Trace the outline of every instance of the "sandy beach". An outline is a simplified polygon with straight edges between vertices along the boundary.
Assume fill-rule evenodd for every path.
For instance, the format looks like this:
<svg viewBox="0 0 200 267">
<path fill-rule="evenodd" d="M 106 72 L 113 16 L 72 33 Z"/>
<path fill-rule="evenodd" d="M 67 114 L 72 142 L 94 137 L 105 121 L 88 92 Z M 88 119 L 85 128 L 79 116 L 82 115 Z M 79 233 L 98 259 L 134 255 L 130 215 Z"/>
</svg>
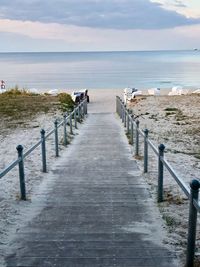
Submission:
<svg viewBox="0 0 200 267">
<path fill-rule="evenodd" d="M 166 158 L 171 164 L 183 180 L 188 183 L 194 178 L 199 178 L 200 162 L 199 116 L 200 108 L 199 102 L 200 96 L 196 95 L 190 96 L 142 96 L 128 106 L 133 109 L 134 114 L 139 117 L 141 129 L 149 128 L 149 138 L 153 141 L 156 146 L 162 143 L 166 146 Z M 172 178 L 166 171 L 164 180 L 165 196 L 166 201 L 159 205 L 161 213 L 166 224 L 168 235 L 165 242 L 176 246 L 177 253 L 184 255 L 184 250 L 186 242 L 188 214 L 188 201 Z M 12 162 L 17 157 L 16 148 L 18 144 L 23 144 L 25 149 L 29 148 L 40 139 L 40 128 L 49 129 L 53 128 L 53 123 L 56 117 L 61 116 L 61 114 L 40 114 L 32 120 L 28 121 L 26 126 L 17 127 L 13 130 L 6 130 L 2 124 L 4 131 L 0 134 L 1 146 L 0 150 L 1 156 L 0 166 L 2 170 Z M 1 211 L 0 227 L 1 239 L 2 245 L 7 244 L 12 234 L 12 231 L 16 231 L 24 205 L 19 199 L 19 192 L 18 169 L 16 168 L 1 179 L 0 186 L 1 190 L 0 213 Z M 41 172 L 41 164 L 40 147 L 26 160 L 25 165 L 27 189 L 29 201 L 31 207 L 31 198 L 48 175 Z M 123 90 L 102 90 L 89 90 L 90 102 L 89 107 L 91 112 L 97 112 L 93 107 L 93 103 L 99 103 L 98 110 L 104 112 L 115 112 L 115 98 L 117 94 L 122 98 Z M 152 195 L 156 202 L 157 173 L 157 161 L 150 150 L 150 161 L 149 172 L 145 177 L 151 188 Z M 53 138 L 48 141 L 48 168 L 53 168 L 55 162 Z M 200 234 L 197 232 L 197 247 L 200 240 Z M 138 163 L 142 171 L 142 161 L 138 159 Z M 103 106 L 99 102 L 105 102 Z M 61 156 L 63 148 L 61 144 Z"/>
<path fill-rule="evenodd" d="M 140 129 L 149 129 L 149 138 L 157 146 L 160 144 L 164 144 L 166 148 L 165 157 L 177 173 L 181 179 L 189 185 L 190 181 L 200 177 L 200 152 L 199 147 L 200 143 L 199 130 L 200 121 L 199 117 L 200 107 L 199 103 L 200 95 L 171 96 L 163 95 L 161 96 L 144 96 L 136 99 L 128 105 L 140 122 Z M 188 222 L 189 206 L 187 199 L 179 187 L 166 170 L 165 169 L 164 180 L 164 202 L 159 205 L 160 211 L 167 227 L 168 235 L 167 243 L 175 245 L 176 249 L 182 256 L 184 259 L 184 250 L 186 243 Z M 149 173 L 145 175 L 146 180 L 149 184 L 153 195 L 156 200 L 157 192 L 157 159 L 150 148 L 149 169 Z M 199 255 L 200 243 L 200 235 L 197 230 L 197 251 L 196 255 Z M 137 160 L 142 172 L 143 165 L 142 160 Z M 142 154 L 142 143 L 140 153 Z"/>
</svg>

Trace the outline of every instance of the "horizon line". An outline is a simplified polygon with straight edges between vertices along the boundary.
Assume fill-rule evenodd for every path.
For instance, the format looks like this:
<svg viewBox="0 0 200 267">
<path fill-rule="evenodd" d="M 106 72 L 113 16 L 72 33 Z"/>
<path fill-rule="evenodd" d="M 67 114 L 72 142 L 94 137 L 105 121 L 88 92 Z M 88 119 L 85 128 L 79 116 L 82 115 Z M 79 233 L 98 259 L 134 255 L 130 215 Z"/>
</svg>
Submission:
<svg viewBox="0 0 200 267">
<path fill-rule="evenodd" d="M 174 52 L 183 51 L 199 51 L 199 49 L 197 48 L 189 48 L 187 49 L 161 49 L 155 50 L 157 49 L 147 50 L 95 50 L 77 51 L 0 51 L 0 54 L 13 53 L 104 53 L 127 52 L 169 52 L 176 51 Z"/>
</svg>

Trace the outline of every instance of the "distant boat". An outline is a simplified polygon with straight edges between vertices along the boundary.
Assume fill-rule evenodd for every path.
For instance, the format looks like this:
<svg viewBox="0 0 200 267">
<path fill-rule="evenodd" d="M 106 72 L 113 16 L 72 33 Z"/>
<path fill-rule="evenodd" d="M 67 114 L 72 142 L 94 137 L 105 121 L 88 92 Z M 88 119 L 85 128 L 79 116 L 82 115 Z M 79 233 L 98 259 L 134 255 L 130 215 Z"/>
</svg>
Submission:
<svg viewBox="0 0 200 267">
<path fill-rule="evenodd" d="M 192 50 L 197 51 L 200 49 L 195 48 Z"/>
</svg>

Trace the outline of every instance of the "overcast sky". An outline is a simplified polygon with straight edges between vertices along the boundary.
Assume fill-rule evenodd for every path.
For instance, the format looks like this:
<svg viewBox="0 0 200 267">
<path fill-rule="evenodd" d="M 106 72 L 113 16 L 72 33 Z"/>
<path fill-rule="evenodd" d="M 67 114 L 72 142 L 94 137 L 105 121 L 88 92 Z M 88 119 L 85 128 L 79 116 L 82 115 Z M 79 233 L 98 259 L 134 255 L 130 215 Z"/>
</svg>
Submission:
<svg viewBox="0 0 200 267">
<path fill-rule="evenodd" d="M 41 0 L 0 0 L 0 51 L 72 51 L 139 50 L 187 49 L 200 48 L 200 0 Z"/>
</svg>

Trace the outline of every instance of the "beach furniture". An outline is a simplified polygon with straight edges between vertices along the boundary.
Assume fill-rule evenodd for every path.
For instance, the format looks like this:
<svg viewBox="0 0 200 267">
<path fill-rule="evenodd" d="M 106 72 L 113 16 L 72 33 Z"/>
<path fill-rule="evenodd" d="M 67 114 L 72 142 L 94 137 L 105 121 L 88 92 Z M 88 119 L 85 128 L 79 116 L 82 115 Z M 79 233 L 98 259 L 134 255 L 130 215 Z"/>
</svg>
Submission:
<svg viewBox="0 0 200 267">
<path fill-rule="evenodd" d="M 89 103 L 89 99 L 88 90 L 86 89 L 82 89 L 84 90 L 76 91 L 72 92 L 71 95 L 72 99 L 75 103 L 79 103 L 86 98 L 87 98 L 87 102 Z"/>
<path fill-rule="evenodd" d="M 134 98 L 139 95 L 142 95 L 142 91 L 139 90 L 135 88 L 133 88 L 127 87 L 129 88 L 125 88 L 124 91 L 124 102 L 126 103 Z"/>
<path fill-rule="evenodd" d="M 160 95 L 160 88 L 150 88 L 152 89 L 148 89 L 148 94 L 151 95 Z"/>
<path fill-rule="evenodd" d="M 198 90 L 193 91 L 192 94 L 200 94 L 200 89 L 196 89 Z"/>
<path fill-rule="evenodd" d="M 168 95 L 170 96 L 181 95 L 186 95 L 190 92 L 186 89 L 184 89 L 180 86 L 176 86 L 172 87 L 171 93 L 170 91 L 169 93 Z"/>
</svg>

